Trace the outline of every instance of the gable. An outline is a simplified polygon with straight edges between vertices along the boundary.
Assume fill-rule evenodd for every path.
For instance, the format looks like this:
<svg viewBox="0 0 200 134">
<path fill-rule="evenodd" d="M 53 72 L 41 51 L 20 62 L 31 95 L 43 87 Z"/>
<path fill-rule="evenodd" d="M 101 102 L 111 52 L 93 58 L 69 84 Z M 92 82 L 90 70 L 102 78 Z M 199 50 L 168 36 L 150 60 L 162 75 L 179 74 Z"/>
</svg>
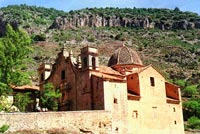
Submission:
<svg viewBox="0 0 200 134">
<path fill-rule="evenodd" d="M 161 75 L 163 74 L 160 73 L 154 68 L 150 65 L 146 67 L 145 67 L 138 72 L 139 76 L 143 76 L 156 77 L 158 79 L 164 79 L 162 80 L 166 79 Z"/>
</svg>

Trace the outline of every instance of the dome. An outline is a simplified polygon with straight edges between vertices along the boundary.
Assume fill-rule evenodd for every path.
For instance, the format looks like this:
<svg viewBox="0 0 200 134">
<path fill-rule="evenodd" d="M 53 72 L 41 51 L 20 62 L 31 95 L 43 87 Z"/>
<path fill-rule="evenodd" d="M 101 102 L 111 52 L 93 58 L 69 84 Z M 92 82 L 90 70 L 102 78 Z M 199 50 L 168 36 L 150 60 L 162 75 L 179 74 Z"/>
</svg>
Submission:
<svg viewBox="0 0 200 134">
<path fill-rule="evenodd" d="M 136 51 L 133 50 L 125 46 L 121 46 L 123 47 L 118 48 L 110 58 L 108 64 L 108 66 L 112 66 L 118 64 L 134 64 L 143 65 L 142 61 L 141 60 Z"/>
</svg>

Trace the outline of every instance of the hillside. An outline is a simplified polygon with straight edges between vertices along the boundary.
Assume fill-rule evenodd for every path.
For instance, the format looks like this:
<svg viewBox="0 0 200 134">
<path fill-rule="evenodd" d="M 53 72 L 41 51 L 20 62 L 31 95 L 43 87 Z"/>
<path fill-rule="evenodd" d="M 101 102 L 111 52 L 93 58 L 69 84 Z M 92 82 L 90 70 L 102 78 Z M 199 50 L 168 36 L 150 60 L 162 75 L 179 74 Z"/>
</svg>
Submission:
<svg viewBox="0 0 200 134">
<path fill-rule="evenodd" d="M 28 32 L 32 39 L 34 50 L 32 56 L 35 61 L 35 63 L 29 67 L 36 72 L 33 77 L 33 81 L 37 82 L 37 67 L 41 61 L 53 62 L 58 52 L 64 43 L 66 44 L 69 50 L 73 50 L 75 58 L 80 50 L 81 46 L 90 45 L 97 47 L 99 51 L 100 60 L 101 64 L 106 65 L 110 56 L 118 47 L 122 45 L 124 41 L 127 41 L 127 46 L 136 50 L 139 54 L 146 65 L 151 64 L 167 78 L 168 80 L 181 86 L 183 97 L 184 95 L 184 100 L 191 100 L 191 97 L 195 98 L 197 100 L 192 100 L 198 102 L 198 106 L 200 110 L 199 96 L 200 84 L 200 17 L 197 13 L 183 12 L 176 8 L 174 10 L 164 9 L 126 8 L 122 9 L 118 8 L 88 8 L 75 11 L 65 12 L 47 8 L 23 5 L 18 6 L 9 6 L 0 9 L 0 36 L 5 35 L 5 25 L 10 22 L 15 28 L 20 27 L 24 29 Z M 185 119 L 186 120 L 192 115 L 190 112 Z"/>
</svg>

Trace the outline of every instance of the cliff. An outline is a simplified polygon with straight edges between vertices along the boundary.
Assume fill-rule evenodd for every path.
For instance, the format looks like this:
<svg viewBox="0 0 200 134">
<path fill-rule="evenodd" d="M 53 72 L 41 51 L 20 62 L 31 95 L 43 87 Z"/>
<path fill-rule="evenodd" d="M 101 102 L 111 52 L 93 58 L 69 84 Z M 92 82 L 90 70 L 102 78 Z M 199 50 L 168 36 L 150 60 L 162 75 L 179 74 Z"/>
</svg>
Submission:
<svg viewBox="0 0 200 134">
<path fill-rule="evenodd" d="M 51 24 L 50 29 L 60 29 L 64 30 L 69 28 L 84 27 L 120 27 L 139 28 L 144 28 L 142 29 L 149 28 L 157 28 L 163 30 L 172 30 L 176 29 L 187 30 L 191 29 L 200 28 L 200 20 L 193 21 L 189 21 L 185 19 L 179 20 L 177 20 L 173 22 L 164 21 L 162 20 L 154 21 L 149 17 L 139 17 L 127 18 L 123 17 L 115 16 L 106 17 L 97 15 L 83 15 L 85 16 L 77 15 L 76 14 L 71 17 L 57 17 L 54 21 L 52 25 Z"/>
</svg>

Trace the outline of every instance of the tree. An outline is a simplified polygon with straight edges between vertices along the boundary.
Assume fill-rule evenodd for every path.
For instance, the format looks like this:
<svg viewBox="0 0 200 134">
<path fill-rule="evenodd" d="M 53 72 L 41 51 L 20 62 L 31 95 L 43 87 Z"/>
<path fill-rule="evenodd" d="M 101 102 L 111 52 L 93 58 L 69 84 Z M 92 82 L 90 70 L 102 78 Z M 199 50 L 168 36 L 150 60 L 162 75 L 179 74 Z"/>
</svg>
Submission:
<svg viewBox="0 0 200 134">
<path fill-rule="evenodd" d="M 61 94 L 59 90 L 60 89 L 55 89 L 52 83 L 48 83 L 44 85 L 44 88 L 41 94 L 41 103 L 42 107 L 45 107 L 49 109 L 50 110 L 56 111 L 58 108 L 58 98 L 62 97 L 61 96 Z"/>
<path fill-rule="evenodd" d="M 180 9 L 177 7 L 175 7 L 174 10 L 176 12 L 180 12 Z"/>
<path fill-rule="evenodd" d="M 30 54 L 32 50 L 30 45 L 31 41 L 29 37 L 26 32 L 20 29 L 13 30 L 13 28 L 8 24 L 6 27 L 6 36 L 1 38 L 0 39 L 0 96 L 3 95 L 7 94 L 12 91 L 11 90 L 11 86 L 13 85 L 18 86 L 26 84 L 29 84 L 30 80 L 29 79 L 29 72 L 27 72 L 27 64 L 31 62 L 31 58 L 30 60 L 29 55 Z"/>
</svg>

